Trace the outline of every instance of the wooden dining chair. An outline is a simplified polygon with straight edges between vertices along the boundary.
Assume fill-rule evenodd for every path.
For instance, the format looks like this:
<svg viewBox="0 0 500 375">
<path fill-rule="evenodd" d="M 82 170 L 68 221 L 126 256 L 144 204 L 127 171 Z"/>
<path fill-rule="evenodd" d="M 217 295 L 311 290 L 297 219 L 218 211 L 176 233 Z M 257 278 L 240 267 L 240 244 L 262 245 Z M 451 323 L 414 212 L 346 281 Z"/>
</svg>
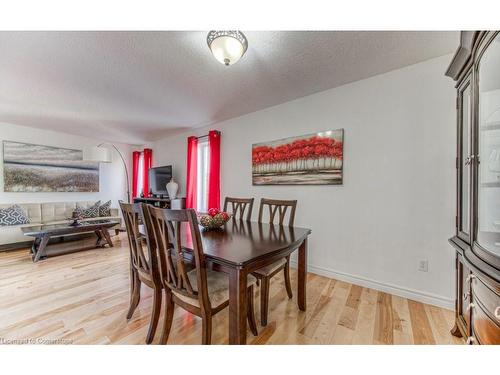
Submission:
<svg viewBox="0 0 500 375">
<path fill-rule="evenodd" d="M 223 211 L 232 213 L 233 217 L 242 221 L 244 217 L 246 221 L 250 221 L 252 213 L 253 208 L 254 198 L 238 198 L 226 197 L 224 201 Z M 231 205 L 231 211 L 228 211 L 228 206 Z M 247 212 L 246 216 L 245 218 L 245 211 Z"/>
<path fill-rule="evenodd" d="M 167 343 L 172 323 L 175 304 L 202 319 L 202 344 L 211 344 L 212 317 L 229 305 L 229 282 L 227 274 L 211 270 L 206 265 L 196 212 L 192 209 L 173 210 L 156 208 L 144 205 L 143 208 L 146 234 L 148 238 L 153 237 L 156 243 L 160 257 L 161 278 L 164 286 L 166 305 L 161 341 L 162 345 Z M 253 305 L 255 277 L 248 275 L 247 282 L 247 317 L 252 334 L 257 335 L 257 330 Z M 190 272 L 186 265 L 184 255 L 186 251 L 182 244 L 183 235 L 190 240 L 195 266 Z"/>
<path fill-rule="evenodd" d="M 163 285 L 161 281 L 157 254 L 155 250 L 155 246 L 143 246 L 143 240 L 139 230 L 139 226 L 142 214 L 141 204 L 128 204 L 120 201 L 120 205 L 126 228 L 130 251 L 131 284 L 130 303 L 129 309 L 127 315 L 127 319 L 130 319 L 139 303 L 140 299 L 141 284 L 143 283 L 153 289 L 153 307 L 148 332 L 146 338 L 146 343 L 150 344 L 154 337 L 158 323 L 161 309 Z"/>
<path fill-rule="evenodd" d="M 260 296 L 260 304 L 261 326 L 267 326 L 268 314 L 269 292 L 271 278 L 282 270 L 284 271 L 284 277 L 286 290 L 289 298 L 293 297 L 290 279 L 290 255 L 269 265 L 259 269 L 252 273 L 260 282 L 261 291 Z M 265 208 L 267 207 L 269 211 L 269 224 L 275 224 L 275 218 L 278 225 L 284 225 L 293 226 L 295 215 L 297 200 L 276 200 L 263 198 L 260 202 L 258 220 L 261 224 L 264 219 Z M 288 224 L 284 223 L 288 212 Z"/>
</svg>

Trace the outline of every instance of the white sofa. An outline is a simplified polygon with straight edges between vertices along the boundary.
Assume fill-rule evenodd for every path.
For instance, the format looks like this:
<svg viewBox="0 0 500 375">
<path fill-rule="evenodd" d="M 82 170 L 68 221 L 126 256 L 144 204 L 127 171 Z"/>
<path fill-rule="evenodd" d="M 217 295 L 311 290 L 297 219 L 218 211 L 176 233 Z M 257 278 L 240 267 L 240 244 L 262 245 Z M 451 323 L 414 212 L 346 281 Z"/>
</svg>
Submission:
<svg viewBox="0 0 500 375">
<path fill-rule="evenodd" d="M 82 202 L 58 202 L 36 203 L 18 204 L 26 213 L 30 222 L 29 224 L 6 226 L 0 226 L 0 246 L 28 242 L 33 239 L 23 235 L 21 228 L 26 227 L 45 225 L 68 223 L 71 216 L 77 205 L 81 207 L 87 208 L 96 203 L 94 201 L 86 201 Z M 105 219 L 111 219 L 121 221 L 119 209 L 111 208 L 111 217 L 94 218 L 84 219 L 82 221 Z M 0 209 L 11 207 L 14 203 L 0 204 Z M 120 223 L 116 228 L 122 227 Z"/>
</svg>

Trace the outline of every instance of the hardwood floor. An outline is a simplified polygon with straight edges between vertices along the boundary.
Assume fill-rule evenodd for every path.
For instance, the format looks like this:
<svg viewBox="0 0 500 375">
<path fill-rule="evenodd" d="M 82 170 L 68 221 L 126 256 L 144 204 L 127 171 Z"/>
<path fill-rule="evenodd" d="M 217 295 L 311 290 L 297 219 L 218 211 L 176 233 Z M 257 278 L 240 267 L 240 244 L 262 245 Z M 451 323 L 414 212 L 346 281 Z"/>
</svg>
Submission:
<svg viewBox="0 0 500 375">
<path fill-rule="evenodd" d="M 152 305 L 150 288 L 143 288 L 141 301 L 132 319 L 127 322 L 125 318 L 129 301 L 128 245 L 124 233 L 113 239 L 116 247 L 92 250 L 52 258 L 33 264 L 27 249 L 0 253 L 0 340 L 24 340 L 35 339 L 34 343 L 115 344 L 144 344 Z M 449 333 L 455 315 L 452 311 L 424 304 L 374 290 L 308 273 L 308 309 L 305 313 L 298 310 L 295 298 L 288 300 L 282 276 L 273 278 L 270 291 L 268 327 L 258 326 L 260 336 L 254 337 L 249 331 L 248 344 L 460 344 L 464 342 Z M 168 344 L 199 344 L 201 340 L 201 320 L 177 307 Z M 212 342 L 216 344 L 228 344 L 228 308 L 214 317 Z M 291 269 L 292 285 L 296 285 L 296 271 Z M 255 307 L 258 316 L 258 291 L 257 287 Z M 159 342 L 160 331 L 153 342 Z"/>
</svg>

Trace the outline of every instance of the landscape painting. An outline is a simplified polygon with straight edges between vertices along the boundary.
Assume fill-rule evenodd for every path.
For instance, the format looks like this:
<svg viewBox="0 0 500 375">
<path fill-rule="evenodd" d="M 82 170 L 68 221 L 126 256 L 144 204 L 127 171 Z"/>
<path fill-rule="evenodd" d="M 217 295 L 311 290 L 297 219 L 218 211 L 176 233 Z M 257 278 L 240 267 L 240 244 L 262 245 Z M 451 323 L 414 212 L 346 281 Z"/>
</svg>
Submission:
<svg viewBox="0 0 500 375">
<path fill-rule="evenodd" d="M 3 148 L 4 192 L 99 192 L 99 164 L 94 162 L 86 162 L 82 160 L 82 151 L 69 149 L 15 142 L 3 141 Z"/>
<path fill-rule="evenodd" d="M 252 145 L 252 175 L 253 185 L 341 185 L 343 181 L 343 129 L 338 129 L 262 143 Z"/>
</svg>

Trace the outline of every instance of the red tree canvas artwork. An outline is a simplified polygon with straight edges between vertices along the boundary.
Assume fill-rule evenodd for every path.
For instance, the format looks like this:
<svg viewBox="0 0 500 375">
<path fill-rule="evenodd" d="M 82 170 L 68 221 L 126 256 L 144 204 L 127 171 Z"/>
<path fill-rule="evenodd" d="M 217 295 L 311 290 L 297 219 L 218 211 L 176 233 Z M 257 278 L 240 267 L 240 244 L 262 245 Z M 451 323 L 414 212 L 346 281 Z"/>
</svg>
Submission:
<svg viewBox="0 0 500 375">
<path fill-rule="evenodd" d="M 298 184 L 306 185 L 311 184 L 342 184 L 343 180 L 343 129 L 338 129 L 274 141 L 256 144 L 252 145 L 252 177 L 254 185 L 275 185 Z"/>
</svg>

